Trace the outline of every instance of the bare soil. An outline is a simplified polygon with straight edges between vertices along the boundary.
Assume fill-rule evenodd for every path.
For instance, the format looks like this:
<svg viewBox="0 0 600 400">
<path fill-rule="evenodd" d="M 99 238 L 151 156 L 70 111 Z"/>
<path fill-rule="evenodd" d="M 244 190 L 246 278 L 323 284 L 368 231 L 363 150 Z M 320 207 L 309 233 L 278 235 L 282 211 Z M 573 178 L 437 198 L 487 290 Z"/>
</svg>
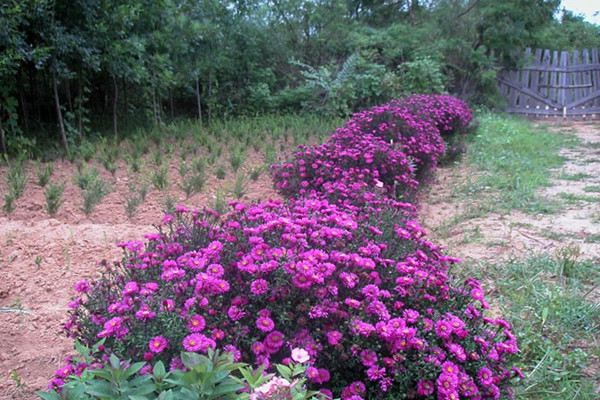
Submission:
<svg viewBox="0 0 600 400">
<path fill-rule="evenodd" d="M 470 176 L 474 173 L 466 163 L 438 169 L 435 180 L 421 203 L 420 218 L 435 240 L 444 244 L 451 254 L 467 259 L 490 261 L 515 257 L 519 258 L 544 253 L 552 254 L 565 246 L 578 246 L 583 258 L 600 261 L 600 195 L 597 191 L 600 186 L 600 125 L 581 122 L 572 122 L 566 126 L 552 125 L 551 129 L 562 131 L 568 130 L 580 138 L 581 143 L 573 148 L 565 148 L 560 153 L 566 160 L 562 168 L 551 171 L 551 185 L 541 190 L 539 194 L 542 198 L 560 203 L 560 212 L 534 215 L 514 210 L 509 213 L 485 213 L 472 219 L 467 215 L 469 208 L 478 200 L 465 196 L 456 196 L 455 191 Z"/>
<path fill-rule="evenodd" d="M 234 184 L 235 176 L 225 160 L 220 163 L 228 166 L 225 180 L 216 179 L 213 166 L 207 169 L 207 180 L 202 192 L 186 199 L 180 185 L 181 179 L 177 171 L 179 158 L 174 156 L 169 169 L 169 188 L 161 192 L 151 187 L 146 199 L 134 217 L 128 219 L 125 208 L 130 181 L 148 180 L 150 172 L 133 175 L 121 160 L 114 178 L 101 166 L 91 162 L 102 174 L 103 179 L 111 184 L 113 189 L 87 217 L 82 210 L 83 201 L 80 190 L 73 181 L 77 168 L 69 162 L 56 161 L 51 182 L 65 181 L 64 202 L 55 216 L 50 218 L 45 209 L 44 189 L 36 185 L 35 166 L 29 163 L 26 168 L 28 179 L 24 195 L 16 201 L 16 208 L 9 216 L 0 211 L 0 270 L 2 274 L 0 281 L 0 399 L 35 399 L 34 391 L 46 388 L 49 379 L 67 354 L 72 354 L 73 343 L 62 334 L 61 323 L 65 320 L 67 305 L 74 293 L 72 285 L 81 279 L 96 276 L 101 269 L 97 264 L 104 259 L 110 262 L 120 259 L 121 252 L 114 244 L 121 241 L 141 238 L 144 233 L 155 231 L 153 225 L 159 223 L 163 214 L 165 199 L 169 196 L 178 204 L 185 204 L 192 207 L 213 207 L 217 191 L 221 191 L 228 199 L 232 199 L 231 189 Z M 246 194 L 241 200 L 248 201 L 276 197 L 268 171 L 264 171 L 256 181 L 247 178 Z M 240 171 L 248 175 L 250 170 L 264 164 L 263 156 L 250 152 Z M 0 167 L 0 197 L 8 191 L 6 180 L 7 167 Z"/>
</svg>

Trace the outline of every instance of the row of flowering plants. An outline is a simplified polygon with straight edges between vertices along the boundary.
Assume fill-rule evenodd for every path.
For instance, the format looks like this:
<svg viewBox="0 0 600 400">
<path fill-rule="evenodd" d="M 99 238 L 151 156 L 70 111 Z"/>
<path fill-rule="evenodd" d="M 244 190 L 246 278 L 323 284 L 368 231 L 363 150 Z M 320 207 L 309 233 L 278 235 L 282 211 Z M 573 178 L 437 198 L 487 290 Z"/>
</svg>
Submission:
<svg viewBox="0 0 600 400">
<path fill-rule="evenodd" d="M 79 282 L 66 328 L 69 335 L 86 346 L 103 341 L 91 363 L 70 364 L 58 372 L 51 385 L 60 392 L 68 376 L 109 363 L 112 356 L 147 363 L 138 372 L 147 374 L 155 363 L 167 364 L 172 371 L 186 371 L 181 352 L 206 354 L 216 348 L 228 352 L 236 360 L 281 373 L 290 362 L 291 348 L 306 353 L 303 387 L 319 392 L 318 398 L 365 399 L 496 399 L 510 395 L 509 381 L 519 371 L 511 367 L 510 361 L 519 348 L 506 320 L 485 317 L 486 303 L 480 283 L 473 279 L 456 283 L 449 272 L 457 260 L 444 254 L 439 247 L 430 242 L 415 217 L 415 207 L 396 196 L 416 187 L 420 172 L 432 169 L 445 148 L 442 136 L 466 127 L 472 116 L 462 101 L 445 96 L 415 96 L 356 114 L 323 145 L 299 149 L 291 162 L 274 167 L 274 181 L 287 201 L 270 201 L 249 205 L 234 203 L 227 215 L 178 207 L 175 215 L 167 215 L 157 233 L 146 236 L 146 241 L 121 243 L 125 253 L 122 262 L 108 267 L 100 280 Z M 268 387 L 277 393 L 279 384 Z M 266 395 L 260 398 L 289 398 Z"/>
</svg>

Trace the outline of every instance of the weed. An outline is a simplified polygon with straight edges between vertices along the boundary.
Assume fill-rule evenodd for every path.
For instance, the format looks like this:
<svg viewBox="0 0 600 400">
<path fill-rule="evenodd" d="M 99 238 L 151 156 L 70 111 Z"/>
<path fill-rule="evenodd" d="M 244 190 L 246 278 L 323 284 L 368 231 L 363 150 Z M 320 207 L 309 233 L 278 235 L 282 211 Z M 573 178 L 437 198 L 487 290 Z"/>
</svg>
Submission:
<svg viewBox="0 0 600 400">
<path fill-rule="evenodd" d="M 577 251 L 573 248 L 565 252 L 559 260 L 546 256 L 541 256 L 522 261 L 517 260 L 504 264 L 465 265 L 464 274 L 472 273 L 480 276 L 484 274 L 496 283 L 495 302 L 502 306 L 502 312 L 514 326 L 519 345 L 522 350 L 519 365 L 527 378 L 516 387 L 516 398 L 553 400 L 558 399 L 596 399 L 594 378 L 586 376 L 582 371 L 592 360 L 591 354 L 598 354 L 600 348 L 595 340 L 600 332 L 600 305 L 589 302 L 585 297 L 590 285 L 598 285 L 600 278 L 598 266 L 588 261 L 578 261 Z M 559 286 L 552 277 L 566 259 L 569 279 Z"/>
<path fill-rule="evenodd" d="M 587 243 L 600 243 L 600 234 L 596 233 L 598 234 L 591 234 L 586 236 L 585 241 Z"/>
<path fill-rule="evenodd" d="M 564 173 L 560 173 L 557 178 L 563 180 L 576 181 L 580 181 L 591 177 L 592 176 L 586 173 L 576 173 L 572 174 Z"/>
<path fill-rule="evenodd" d="M 579 246 L 573 245 L 569 245 L 560 248 L 556 250 L 555 255 L 557 266 L 557 276 L 562 277 L 568 278 L 573 276 L 574 269 L 581 255 L 581 250 Z"/>
<path fill-rule="evenodd" d="M 47 183 L 48 183 L 53 172 L 53 165 L 49 163 L 43 165 L 39 163 L 36 169 L 37 184 L 41 187 L 45 187 Z"/>
<path fill-rule="evenodd" d="M 600 193 L 600 185 L 591 185 L 593 186 L 588 186 L 584 187 L 583 191 L 590 193 Z"/>
<path fill-rule="evenodd" d="M 50 216 L 54 216 L 58 210 L 63 201 L 62 197 L 64 192 L 65 187 L 65 183 L 62 182 L 57 184 L 53 183 L 49 185 L 44 192 L 45 199 L 46 203 L 46 211 Z"/>
<path fill-rule="evenodd" d="M 10 376 L 11 380 L 15 383 L 15 385 L 18 389 L 22 389 L 24 386 L 24 382 L 23 384 L 22 379 L 18 371 L 13 369 L 13 370 L 10 371 Z"/>
<path fill-rule="evenodd" d="M 41 265 L 43 261 L 44 260 L 42 256 L 38 255 L 37 255 L 34 260 L 34 262 L 38 269 L 41 268 Z"/>
<path fill-rule="evenodd" d="M 562 192 L 557 195 L 562 199 L 564 200 L 569 204 L 574 204 L 580 202 L 600 202 L 600 197 L 599 197 L 588 195 L 577 194 L 571 193 Z"/>
</svg>

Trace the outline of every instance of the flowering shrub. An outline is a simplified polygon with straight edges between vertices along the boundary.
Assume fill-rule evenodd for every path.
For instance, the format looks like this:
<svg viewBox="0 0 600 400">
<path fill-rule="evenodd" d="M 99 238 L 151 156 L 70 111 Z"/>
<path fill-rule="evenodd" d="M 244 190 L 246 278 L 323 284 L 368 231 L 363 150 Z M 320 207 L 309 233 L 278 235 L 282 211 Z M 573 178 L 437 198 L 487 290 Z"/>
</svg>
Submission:
<svg viewBox="0 0 600 400">
<path fill-rule="evenodd" d="M 344 126 L 336 130 L 329 140 L 320 146 L 300 147 L 293 157 L 292 161 L 273 166 L 273 177 L 276 188 L 285 196 L 294 197 L 316 192 L 329 197 L 330 186 L 341 183 L 346 186 L 359 185 L 370 187 L 382 187 L 389 196 L 406 196 L 417 187 L 417 177 L 422 178 L 436 166 L 438 159 L 444 152 L 445 146 L 443 136 L 463 130 L 473 118 L 467 104 L 451 96 L 435 95 L 415 95 L 402 100 L 398 100 L 354 114 Z M 352 198 L 353 189 L 346 193 Z"/>
<path fill-rule="evenodd" d="M 510 357 L 519 350 L 508 322 L 483 316 L 487 306 L 480 283 L 470 278 L 460 285 L 450 280 L 450 268 L 457 260 L 443 254 L 440 248 L 427 240 L 423 228 L 414 220 L 414 206 L 397 200 L 396 194 L 417 186 L 416 173 L 433 167 L 445 148 L 440 134 L 463 128 L 471 118 L 467 108 L 452 114 L 453 100 L 440 96 L 414 97 L 358 113 L 324 145 L 301 148 L 292 162 L 273 168 L 277 188 L 292 199 L 285 203 L 273 200 L 247 206 L 236 202 L 224 217 L 209 210 L 194 212 L 179 206 L 175 215 L 167 215 L 158 233 L 145 236 L 148 241 L 122 243 L 125 255 L 121 263 L 108 268 L 102 279 L 92 282 L 82 281 L 75 286 L 80 295 L 71 304 L 72 311 L 65 327 L 70 335 L 88 345 L 104 340 L 98 360 L 106 362 L 111 355 L 138 360 L 168 363 L 173 371 L 184 368 L 179 355 L 182 351 L 205 353 L 216 347 L 232 354 L 237 359 L 270 369 L 275 363 L 289 364 L 290 348 L 307 349 L 291 356 L 310 363 L 305 376 L 310 387 L 343 399 L 383 398 L 496 399 L 509 391 L 508 380 L 519 371 L 509 368 Z M 265 394 L 287 392 L 293 384 L 278 381 L 264 387 Z M 424 108 L 417 116 L 416 106 L 421 102 Z M 440 106 L 448 111 L 428 110 Z"/>
</svg>

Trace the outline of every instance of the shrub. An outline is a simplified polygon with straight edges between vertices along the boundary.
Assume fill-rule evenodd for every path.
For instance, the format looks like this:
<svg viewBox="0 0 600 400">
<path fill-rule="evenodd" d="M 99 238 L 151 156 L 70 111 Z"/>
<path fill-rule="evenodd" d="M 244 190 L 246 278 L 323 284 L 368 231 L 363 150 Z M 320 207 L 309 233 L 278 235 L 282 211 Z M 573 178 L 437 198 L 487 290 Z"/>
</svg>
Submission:
<svg viewBox="0 0 600 400">
<path fill-rule="evenodd" d="M 338 184 L 348 185 L 357 184 L 372 188 L 381 187 L 384 192 L 392 196 L 408 197 L 417 186 L 417 179 L 424 179 L 436 166 L 439 158 L 446 148 L 442 137 L 464 129 L 472 119 L 471 112 L 464 102 L 450 96 L 434 95 L 415 95 L 402 100 L 398 100 L 354 114 L 344 126 L 336 130 L 329 140 L 320 146 L 300 147 L 291 161 L 273 166 L 272 171 L 275 186 L 284 196 L 302 196 L 312 192 L 318 192 L 327 195 L 327 186 Z"/>
<path fill-rule="evenodd" d="M 105 353 L 139 360 L 159 360 L 177 365 L 181 350 L 204 352 L 217 346 L 255 364 L 267 366 L 284 360 L 286 346 L 306 348 L 315 362 L 307 375 L 314 388 L 329 387 L 336 393 L 349 393 L 355 381 L 363 379 L 368 399 L 380 392 L 411 393 L 415 388 L 470 392 L 498 391 L 512 373 L 503 366 L 507 356 L 518 351 L 513 337 L 505 321 L 483 318 L 482 311 L 486 306 L 479 283 L 472 279 L 457 287 L 451 285 L 447 272 L 454 259 L 443 255 L 439 248 L 426 240 L 421 227 L 398 210 L 386 207 L 368 207 L 364 213 L 352 214 L 324 200 L 300 199 L 289 206 L 273 201 L 246 207 L 238 203 L 221 221 L 212 212 L 190 212 L 179 206 L 176 217 L 167 216 L 160 233 L 148 236 L 148 243 L 134 242 L 122 243 L 126 255 L 119 266 L 108 270 L 102 279 L 94 283 L 80 282 L 77 287 L 82 296 L 72 304 L 73 311 L 66 326 L 70 335 L 88 345 L 105 338 Z M 164 337 L 166 345 L 157 352 L 152 349 L 152 339 Z"/>
<path fill-rule="evenodd" d="M 80 295 L 71 304 L 70 317 L 65 326 L 69 335 L 88 345 L 104 339 L 104 347 L 97 360 L 108 360 L 110 356 L 166 363 L 181 370 L 180 351 L 206 353 L 214 347 L 232 353 L 236 359 L 267 368 L 289 360 L 288 348 L 305 348 L 311 361 L 305 375 L 309 386 L 345 399 L 382 398 L 495 399 L 510 392 L 507 381 L 520 371 L 510 368 L 511 357 L 519 350 L 508 322 L 483 316 L 487 306 L 480 283 L 473 278 L 461 283 L 452 281 L 449 268 L 458 261 L 427 240 L 424 231 L 414 219 L 415 206 L 398 201 L 397 194 L 404 195 L 417 187 L 417 176 L 434 168 L 444 148 L 441 135 L 453 132 L 471 119 L 469 115 L 439 114 L 428 109 L 434 102 L 417 109 L 418 98 L 408 98 L 356 114 L 322 146 L 301 147 L 291 162 L 274 167 L 275 186 L 290 199 L 286 203 L 272 200 L 247 206 L 236 202 L 225 216 L 211 210 L 191 211 L 181 205 L 165 217 L 158 233 L 146 235 L 146 243 L 135 241 L 120 244 L 125 253 L 122 262 L 106 269 L 102 278 L 92 282 L 82 281 L 75 286 Z"/>
</svg>

